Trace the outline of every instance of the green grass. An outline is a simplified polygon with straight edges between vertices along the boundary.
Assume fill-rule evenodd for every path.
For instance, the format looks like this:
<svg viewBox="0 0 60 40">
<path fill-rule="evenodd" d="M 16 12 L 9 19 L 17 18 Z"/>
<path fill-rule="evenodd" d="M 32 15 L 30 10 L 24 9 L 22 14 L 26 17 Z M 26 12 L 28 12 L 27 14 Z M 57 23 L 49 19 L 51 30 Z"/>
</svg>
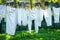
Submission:
<svg viewBox="0 0 60 40">
<path fill-rule="evenodd" d="M 45 28 L 41 28 L 39 31 L 39 33 L 34 33 L 34 31 L 33 29 L 31 34 L 30 34 L 26 31 L 28 30 L 20 31 L 16 31 L 16 34 L 13 36 L 5 34 L 0 34 L 0 40 L 60 40 L 60 29 L 53 29 Z"/>
</svg>

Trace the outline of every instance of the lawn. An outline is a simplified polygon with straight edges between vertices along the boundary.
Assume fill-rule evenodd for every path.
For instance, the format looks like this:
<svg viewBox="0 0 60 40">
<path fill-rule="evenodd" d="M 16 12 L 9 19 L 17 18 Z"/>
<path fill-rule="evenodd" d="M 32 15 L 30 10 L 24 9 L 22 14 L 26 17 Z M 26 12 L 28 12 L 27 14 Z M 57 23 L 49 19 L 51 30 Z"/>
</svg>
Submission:
<svg viewBox="0 0 60 40">
<path fill-rule="evenodd" d="M 40 28 L 39 33 L 34 33 L 34 31 L 33 29 L 31 34 L 30 35 L 27 31 L 27 30 L 20 31 L 16 31 L 16 34 L 14 36 L 8 35 L 4 33 L 5 34 L 0 34 L 0 40 L 60 40 L 60 29 L 56 29 L 44 28 Z"/>
</svg>

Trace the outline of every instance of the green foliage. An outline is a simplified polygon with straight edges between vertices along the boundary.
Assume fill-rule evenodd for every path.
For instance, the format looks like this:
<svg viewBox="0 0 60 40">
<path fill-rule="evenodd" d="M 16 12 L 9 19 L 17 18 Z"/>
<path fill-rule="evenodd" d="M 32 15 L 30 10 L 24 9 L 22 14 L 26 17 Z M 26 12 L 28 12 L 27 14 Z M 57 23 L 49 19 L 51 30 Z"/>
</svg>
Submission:
<svg viewBox="0 0 60 40">
<path fill-rule="evenodd" d="M 39 31 L 39 33 L 34 33 L 34 29 L 30 35 L 27 31 L 28 30 L 24 31 L 17 31 L 15 35 L 13 36 L 5 34 L 0 34 L 0 40 L 60 40 L 60 29 L 50 29 L 48 28 L 44 29 L 46 28 L 41 28 Z"/>
</svg>

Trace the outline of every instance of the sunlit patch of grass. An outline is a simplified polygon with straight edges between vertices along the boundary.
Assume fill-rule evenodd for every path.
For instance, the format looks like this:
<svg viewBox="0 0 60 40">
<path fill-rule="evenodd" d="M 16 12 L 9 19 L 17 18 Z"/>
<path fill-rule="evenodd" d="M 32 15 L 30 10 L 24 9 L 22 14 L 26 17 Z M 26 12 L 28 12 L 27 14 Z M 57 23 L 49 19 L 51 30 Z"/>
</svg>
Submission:
<svg viewBox="0 0 60 40">
<path fill-rule="evenodd" d="M 56 32 L 60 32 L 60 29 L 57 29 Z"/>
<path fill-rule="evenodd" d="M 43 40 L 43 38 L 40 38 L 40 40 Z"/>
<path fill-rule="evenodd" d="M 5 34 L 0 34 L 0 36 L 5 36 Z"/>
<path fill-rule="evenodd" d="M 8 40 L 12 37 L 11 36 L 7 34 L 6 36 L 6 40 Z"/>
</svg>

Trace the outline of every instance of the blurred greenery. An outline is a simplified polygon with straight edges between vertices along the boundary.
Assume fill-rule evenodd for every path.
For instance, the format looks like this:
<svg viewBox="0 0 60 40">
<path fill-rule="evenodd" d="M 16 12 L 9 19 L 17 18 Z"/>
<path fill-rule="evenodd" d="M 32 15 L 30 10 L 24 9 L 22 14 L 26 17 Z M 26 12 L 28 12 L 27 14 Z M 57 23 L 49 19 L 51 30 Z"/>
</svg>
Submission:
<svg viewBox="0 0 60 40">
<path fill-rule="evenodd" d="M 31 0 L 16 0 L 16 2 L 30 2 Z M 53 3 L 60 1 L 58 0 L 47 0 L 45 1 L 52 2 L 50 1 L 55 2 Z M 32 0 L 32 1 L 33 4 L 37 2 L 40 2 L 40 0 Z M 2 3 L 6 0 L 0 0 L 0 3 Z M 10 0 L 13 2 L 14 2 L 14 0 Z"/>
<path fill-rule="evenodd" d="M 13 36 L 5 34 L 0 34 L 0 40 L 60 40 L 60 29 L 53 29 L 45 28 L 41 28 L 39 31 L 39 33 L 34 33 L 34 29 L 30 35 L 27 31 L 28 30 L 20 31 L 16 31 L 16 34 Z"/>
<path fill-rule="evenodd" d="M 2 3 L 2 0 L 0 0 L 0 3 Z"/>
</svg>

